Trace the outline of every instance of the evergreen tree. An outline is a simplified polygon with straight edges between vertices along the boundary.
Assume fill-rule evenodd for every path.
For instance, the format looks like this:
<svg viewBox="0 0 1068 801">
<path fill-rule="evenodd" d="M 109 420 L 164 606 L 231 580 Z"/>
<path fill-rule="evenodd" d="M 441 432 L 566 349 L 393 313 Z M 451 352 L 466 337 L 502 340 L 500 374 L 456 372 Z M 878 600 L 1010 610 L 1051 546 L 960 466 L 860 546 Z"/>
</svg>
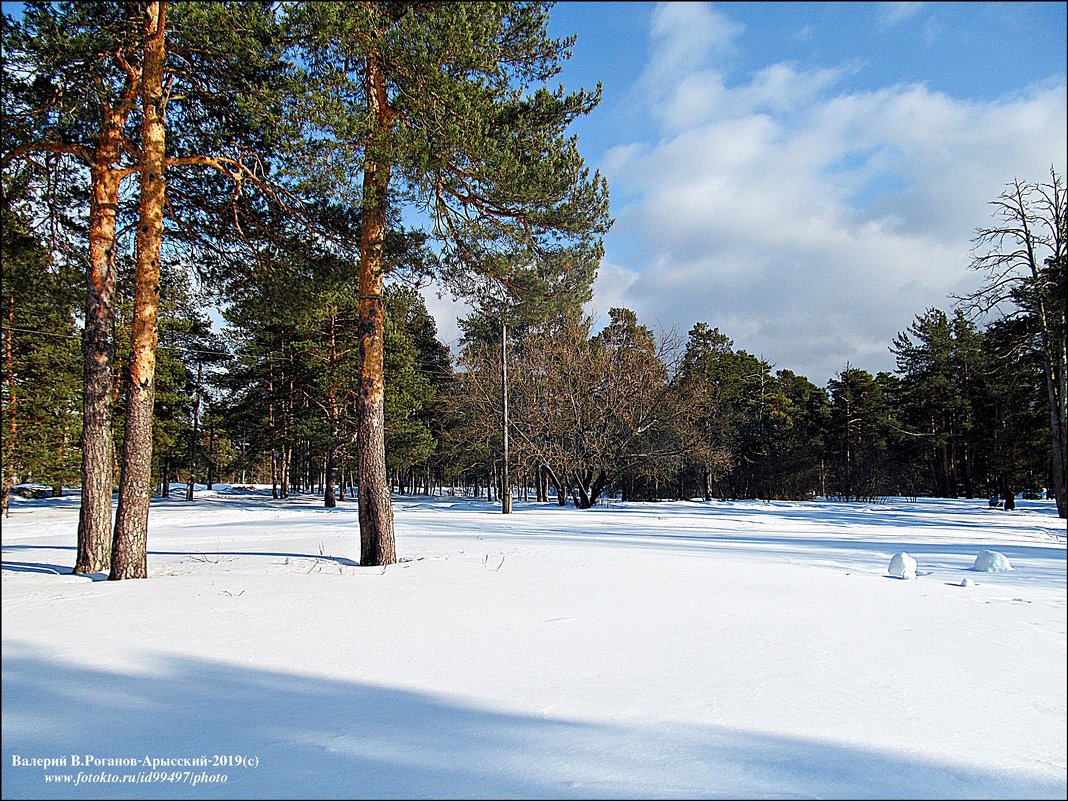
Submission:
<svg viewBox="0 0 1068 801">
<path fill-rule="evenodd" d="M 898 372 L 901 378 L 900 393 L 901 421 L 913 439 L 905 445 L 911 445 L 927 469 L 926 491 L 938 497 L 957 497 L 961 488 L 968 484 L 968 439 L 972 424 L 972 414 L 966 384 L 970 367 L 969 337 L 974 331 L 963 316 L 957 315 L 952 322 L 942 310 L 930 309 L 917 318 L 907 331 L 897 334 L 891 348 L 897 359 Z M 958 348 L 957 337 L 962 340 Z"/>
<path fill-rule="evenodd" d="M 847 367 L 829 382 L 830 406 L 828 441 L 831 459 L 830 492 L 847 500 L 873 500 L 888 489 L 886 475 L 890 414 L 890 405 L 886 389 L 892 382 L 892 377 L 881 372 L 877 377 L 859 368 Z"/>
<path fill-rule="evenodd" d="M 3 514 L 7 515 L 10 490 L 15 483 L 31 480 L 52 485 L 53 494 L 60 494 L 64 485 L 77 482 L 80 417 L 80 362 L 75 324 L 76 291 L 74 270 L 63 260 L 52 260 L 44 244 L 33 232 L 22 209 L 28 187 L 23 181 L 5 181 L 0 214 L 2 229 L 2 320 L 4 356 L 3 395 L 3 451 L 3 483 L 0 499 Z"/>
<path fill-rule="evenodd" d="M 278 118 L 270 115 L 284 99 L 271 97 L 277 71 L 262 66 L 278 52 L 273 12 L 263 4 L 215 4 L 206 10 L 194 4 L 174 4 L 180 24 L 174 37 L 169 34 L 167 2 L 149 2 L 144 4 L 141 46 L 139 175 L 141 179 L 138 212 L 134 319 L 120 491 L 113 546 L 111 579 L 147 577 L 147 534 L 152 456 L 152 423 L 157 334 L 157 309 L 167 190 L 166 169 L 206 166 L 232 184 L 231 199 L 240 198 L 246 184 L 257 187 L 272 199 L 278 197 L 278 183 L 267 176 L 271 142 L 260 131 Z M 177 127 L 182 133 L 168 156 L 168 129 Z M 177 57 L 167 58 L 172 37 Z M 220 22 L 227 36 L 218 37 Z"/>
<path fill-rule="evenodd" d="M 308 50 L 308 65 L 322 87 L 319 122 L 327 134 L 318 141 L 338 144 L 329 154 L 337 160 L 351 152 L 358 157 L 362 218 L 359 271 L 360 327 L 359 465 L 361 564 L 389 564 L 396 560 L 392 515 L 386 471 L 383 413 L 384 274 L 383 255 L 388 209 L 405 194 L 430 214 L 451 263 L 481 272 L 492 270 L 499 254 L 530 253 L 532 257 L 573 252 L 575 265 L 597 262 L 601 237 L 608 226 L 606 189 L 602 178 L 587 173 L 574 140 L 563 133 L 572 120 L 596 107 L 598 93 L 550 91 L 543 84 L 557 74 L 572 42 L 547 36 L 548 5 L 539 3 L 321 3 L 298 5 L 292 14 Z"/>
<path fill-rule="evenodd" d="M 152 433 L 158 322 L 164 206 L 166 198 L 166 183 L 164 175 L 166 135 L 165 122 L 164 70 L 166 53 L 166 2 L 148 2 L 144 8 L 142 57 L 139 87 L 141 119 L 140 134 L 140 189 L 136 238 L 136 264 L 134 276 L 134 305 L 121 476 L 109 579 L 148 578 L 147 547 L 149 505 L 151 496 Z"/>
<path fill-rule="evenodd" d="M 771 414 L 772 447 L 767 456 L 769 481 L 767 496 L 788 499 L 802 499 L 825 494 L 824 469 L 825 439 L 829 409 L 827 392 L 804 377 L 787 370 L 780 370 L 776 372 L 777 402 Z"/>
<path fill-rule="evenodd" d="M 749 354 L 733 351 L 733 341 L 718 329 L 699 322 L 691 330 L 679 369 L 674 380 L 677 392 L 683 398 L 682 435 L 688 446 L 688 462 L 699 471 L 699 488 L 706 500 L 712 497 L 714 482 L 735 466 L 739 455 L 736 447 L 739 428 L 746 418 L 744 409 L 748 396 L 747 391 L 753 370 L 758 367 Z"/>
<path fill-rule="evenodd" d="M 405 485 L 404 477 L 414 466 L 427 462 L 435 451 L 443 423 L 442 392 L 452 375 L 448 350 L 437 340 L 435 322 L 426 309 L 424 300 L 415 289 L 402 285 L 386 287 L 385 302 L 386 316 L 384 361 L 386 380 L 385 411 L 387 466 L 398 479 L 398 485 Z"/>
<path fill-rule="evenodd" d="M 97 572 L 109 568 L 111 557 L 112 437 L 110 395 L 112 380 L 116 222 L 122 180 L 137 170 L 136 156 L 129 151 L 128 124 L 136 106 L 140 84 L 140 15 L 136 4 L 27 2 L 20 21 L 3 15 L 3 110 L 5 119 L 2 164 L 6 170 L 15 160 L 27 160 L 39 153 L 57 153 L 76 159 L 89 173 L 88 255 L 83 340 L 83 411 L 81 497 L 76 573 Z"/>
<path fill-rule="evenodd" d="M 1050 463 L 1048 426 L 1043 423 L 1049 416 L 1043 385 L 1043 368 L 1040 354 L 1024 344 L 1028 341 L 1026 321 L 1017 319 L 998 320 L 987 327 L 980 347 L 985 367 L 979 381 L 976 416 L 983 434 L 978 459 L 983 482 L 988 491 L 998 495 L 1004 509 L 1014 509 L 1016 492 L 1022 490 L 1033 493 L 1046 482 Z"/>
</svg>

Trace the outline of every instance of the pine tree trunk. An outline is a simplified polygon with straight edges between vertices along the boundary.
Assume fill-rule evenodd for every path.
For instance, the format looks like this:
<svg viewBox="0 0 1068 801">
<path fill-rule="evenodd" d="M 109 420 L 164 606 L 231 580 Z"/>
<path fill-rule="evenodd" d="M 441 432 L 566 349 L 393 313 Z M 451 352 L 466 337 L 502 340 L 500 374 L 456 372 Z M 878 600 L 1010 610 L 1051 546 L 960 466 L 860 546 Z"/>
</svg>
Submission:
<svg viewBox="0 0 1068 801">
<path fill-rule="evenodd" d="M 4 440 L 4 470 L 2 492 L 0 496 L 0 514 L 7 518 L 10 510 L 10 493 L 15 483 L 15 446 L 17 434 L 17 396 L 12 344 L 15 302 L 14 293 L 8 296 L 8 313 L 7 317 L 8 329 L 5 335 L 5 372 L 8 385 L 8 430 Z"/>
<path fill-rule="evenodd" d="M 215 463 L 214 419 L 209 426 L 208 448 L 207 471 L 206 486 L 208 490 L 213 490 Z"/>
<path fill-rule="evenodd" d="M 359 271 L 359 385 L 357 412 L 359 518 L 361 541 L 360 565 L 388 565 L 396 562 L 395 537 L 392 506 L 386 472 L 384 422 L 384 367 L 383 356 L 384 326 L 383 281 L 384 273 L 383 252 L 386 224 L 390 167 L 375 151 L 376 137 L 372 136 L 364 166 L 363 195 L 363 214 Z M 385 77 L 377 53 L 367 59 L 366 84 L 373 124 L 383 133 L 390 123 Z"/>
<path fill-rule="evenodd" d="M 504 318 L 502 315 L 501 328 L 501 356 L 502 378 L 502 453 L 501 476 L 501 514 L 508 514 L 512 512 L 512 496 L 509 472 L 509 413 L 507 347 L 507 326 Z"/>
<path fill-rule="evenodd" d="M 1052 470 L 1052 482 L 1058 516 L 1062 519 L 1068 517 L 1068 469 L 1066 451 L 1068 444 L 1065 427 L 1065 404 L 1066 394 L 1065 379 L 1068 369 L 1063 363 L 1058 364 L 1058 358 L 1051 358 L 1046 361 L 1054 366 L 1046 370 L 1047 393 L 1049 398 L 1051 429 L 1053 445 Z M 1065 361 L 1063 351 L 1059 356 L 1059 362 Z"/>
<path fill-rule="evenodd" d="M 289 498 L 291 487 L 291 464 L 293 449 L 291 445 L 288 445 L 281 450 L 280 473 L 280 498 Z"/>
<path fill-rule="evenodd" d="M 86 308 L 82 342 L 83 354 L 83 398 L 81 492 L 76 563 L 72 572 L 79 574 L 100 572 L 110 569 L 112 540 L 113 441 L 112 428 L 112 376 L 114 357 L 113 331 L 115 316 L 114 296 L 116 283 L 115 248 L 116 219 L 121 176 L 110 166 L 117 162 L 125 115 L 111 114 L 107 118 L 97 146 L 94 165 L 91 170 L 91 198 L 89 220 L 89 262 L 86 279 Z"/>
<path fill-rule="evenodd" d="M 165 3 L 149 2 L 145 9 L 145 38 L 141 93 L 143 115 L 141 181 L 136 240 L 137 252 L 131 361 L 119 502 L 117 510 L 110 580 L 147 578 L 147 533 L 151 487 L 152 435 L 160 271 L 160 262 L 166 182 L 164 177 L 165 133 L 162 84 L 165 50 Z"/>
<path fill-rule="evenodd" d="M 325 462 L 324 499 L 324 508 L 335 508 L 337 504 L 337 500 L 335 492 L 336 456 L 337 451 L 337 447 L 331 446 L 326 457 Z"/>
<path fill-rule="evenodd" d="M 340 436 L 340 410 L 335 391 L 332 386 L 328 392 L 330 407 L 330 443 L 325 461 L 325 475 L 324 508 L 336 508 L 336 500 L 334 484 L 337 460 L 338 444 Z M 338 357 L 335 322 L 336 318 L 332 315 L 330 319 L 329 350 L 330 380 L 335 380 L 338 363 Z"/>
<path fill-rule="evenodd" d="M 200 388 L 202 377 L 202 369 L 203 365 L 198 363 L 197 376 L 194 392 L 193 425 L 190 447 L 189 472 L 186 496 L 186 501 L 192 501 L 194 497 L 195 479 L 195 469 L 197 457 L 197 450 L 199 431 L 200 403 Z"/>
</svg>

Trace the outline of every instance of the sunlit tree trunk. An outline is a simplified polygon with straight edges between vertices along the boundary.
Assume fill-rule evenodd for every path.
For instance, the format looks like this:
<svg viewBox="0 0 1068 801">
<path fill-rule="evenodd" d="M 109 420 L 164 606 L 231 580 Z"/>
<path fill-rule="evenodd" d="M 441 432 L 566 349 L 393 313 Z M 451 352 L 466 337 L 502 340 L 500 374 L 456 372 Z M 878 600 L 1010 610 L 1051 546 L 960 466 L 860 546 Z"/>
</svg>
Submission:
<svg viewBox="0 0 1068 801">
<path fill-rule="evenodd" d="M 139 217 L 136 237 L 137 255 L 134 284 L 134 316 L 122 470 L 110 576 L 111 580 L 147 577 L 147 534 L 151 486 L 152 434 L 161 253 L 166 182 L 164 176 L 165 140 L 163 78 L 165 50 L 165 3 L 149 2 L 145 9 L 145 40 L 141 90 L 142 106 L 142 154 Z"/>
<path fill-rule="evenodd" d="M 388 565 L 396 562 L 394 524 L 385 457 L 384 414 L 384 368 L 383 353 L 384 331 L 384 274 L 383 251 L 386 223 L 390 167 L 374 149 L 379 144 L 373 135 L 364 164 L 363 197 L 363 214 L 359 271 L 359 387 L 357 403 L 358 475 L 358 494 L 362 565 Z M 367 60 L 366 84 L 373 124 L 381 131 L 389 125 L 390 115 L 386 94 L 386 82 L 378 55 L 373 54 Z"/>
<path fill-rule="evenodd" d="M 82 337 L 83 359 L 83 395 L 81 493 L 76 562 L 72 572 L 82 574 L 106 571 L 111 565 L 113 466 L 112 403 L 116 271 L 115 252 L 116 219 L 122 173 L 112 167 L 119 159 L 121 137 L 127 114 L 124 110 L 107 112 L 91 169 L 91 194 L 88 226 L 89 262 L 87 267 L 85 319 Z"/>
</svg>

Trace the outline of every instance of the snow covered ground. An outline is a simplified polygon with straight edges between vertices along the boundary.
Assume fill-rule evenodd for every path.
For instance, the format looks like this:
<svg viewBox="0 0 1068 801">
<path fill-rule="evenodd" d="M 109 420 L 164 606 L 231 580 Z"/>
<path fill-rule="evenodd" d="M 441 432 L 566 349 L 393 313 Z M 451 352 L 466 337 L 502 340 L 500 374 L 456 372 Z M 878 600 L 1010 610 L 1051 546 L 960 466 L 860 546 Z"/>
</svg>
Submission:
<svg viewBox="0 0 1068 801">
<path fill-rule="evenodd" d="M 396 500 L 399 565 L 359 568 L 356 511 L 349 501 L 330 511 L 314 498 L 274 501 L 261 493 L 200 491 L 193 503 L 176 498 L 154 502 L 150 519 L 150 580 L 113 583 L 73 574 L 77 497 L 16 501 L 3 527 L 3 798 L 583 798 L 1066 798 L 1066 531 L 1049 502 L 1022 502 L 1014 513 L 989 508 L 984 500 L 890 502 L 879 504 L 716 502 L 616 504 L 585 511 L 519 502 L 507 518 L 482 500 L 410 498 Z M 982 549 L 1002 553 L 1014 570 L 989 574 L 971 569 Z M 915 580 L 889 577 L 889 559 L 903 550 L 918 561 Z"/>
</svg>

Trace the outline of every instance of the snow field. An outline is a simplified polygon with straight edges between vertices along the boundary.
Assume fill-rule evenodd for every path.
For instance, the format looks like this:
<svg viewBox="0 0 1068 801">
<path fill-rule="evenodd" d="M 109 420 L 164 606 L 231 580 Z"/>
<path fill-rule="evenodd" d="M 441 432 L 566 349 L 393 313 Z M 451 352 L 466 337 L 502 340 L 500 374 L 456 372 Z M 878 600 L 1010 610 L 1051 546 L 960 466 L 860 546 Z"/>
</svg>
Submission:
<svg viewBox="0 0 1068 801">
<path fill-rule="evenodd" d="M 3 797 L 839 797 L 1063 797 L 1065 793 L 1065 530 L 1046 504 L 1026 504 L 1010 515 L 965 500 L 875 504 L 699 503 L 619 504 L 588 511 L 520 503 L 507 518 L 484 502 L 459 499 L 399 499 L 396 505 L 400 565 L 359 568 L 355 509 L 221 492 L 189 503 L 173 499 L 152 506 L 149 581 L 113 583 L 60 574 L 72 565 L 77 499 L 20 502 L 3 528 Z M 225 785 L 145 784 L 55 788 L 34 768 L 11 768 L 12 757 L 56 754 L 256 754 L 258 768 L 229 771 Z M 917 580 L 901 582 L 886 575 L 890 557 L 903 549 L 918 560 Z M 975 574 L 976 553 L 991 548 L 1011 559 L 1013 572 Z"/>
</svg>

